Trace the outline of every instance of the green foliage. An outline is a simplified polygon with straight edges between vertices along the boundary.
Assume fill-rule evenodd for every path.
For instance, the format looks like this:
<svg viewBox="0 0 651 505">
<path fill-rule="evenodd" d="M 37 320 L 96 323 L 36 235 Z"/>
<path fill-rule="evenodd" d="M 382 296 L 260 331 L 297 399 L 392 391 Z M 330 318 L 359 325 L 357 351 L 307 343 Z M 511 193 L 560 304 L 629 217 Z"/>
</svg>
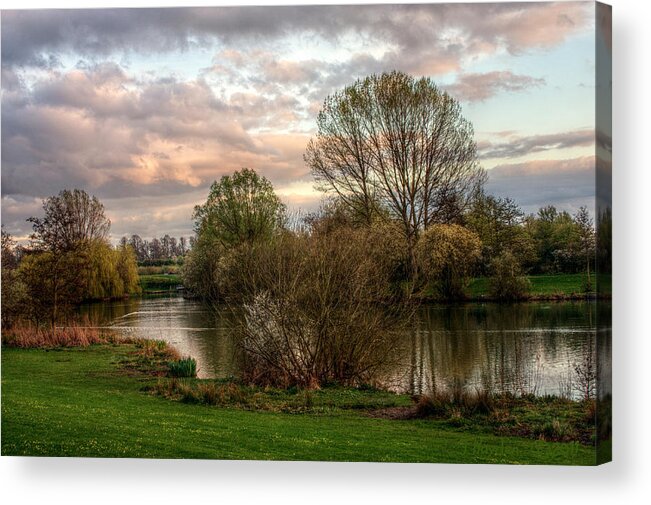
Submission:
<svg viewBox="0 0 651 505">
<path fill-rule="evenodd" d="M 137 294 L 141 292 L 136 256 L 131 246 L 127 245 L 120 245 L 117 250 L 117 268 L 118 274 L 122 282 L 123 290 L 123 294 Z"/>
<path fill-rule="evenodd" d="M 46 320 L 53 324 L 69 314 L 73 306 L 85 300 L 113 298 L 140 292 L 136 260 L 131 248 L 123 244 L 117 250 L 111 247 L 107 239 L 111 223 L 104 215 L 104 207 L 97 199 L 80 190 L 65 190 L 58 195 L 46 199 L 43 204 L 45 214 L 44 218 L 30 218 L 34 229 L 32 248 L 25 251 L 12 281 L 13 286 L 23 285 L 26 302 L 22 304 L 22 316 L 39 321 Z"/>
<path fill-rule="evenodd" d="M 612 271 L 612 213 L 610 208 L 607 208 L 597 215 L 597 234 L 596 238 L 597 244 L 597 260 L 600 274 L 610 274 Z M 601 285 L 597 287 L 601 292 Z"/>
<path fill-rule="evenodd" d="M 15 242 L 9 234 L 2 230 L 1 275 L 1 308 L 2 328 L 9 327 L 22 316 L 26 316 L 28 297 L 27 289 L 20 277 L 17 268 L 18 264 L 18 260 L 15 248 Z"/>
<path fill-rule="evenodd" d="M 222 177 L 220 181 L 213 183 L 206 204 L 195 207 L 194 216 L 197 238 L 192 250 L 186 256 L 181 273 L 184 286 L 197 296 L 216 302 L 236 292 L 239 288 L 233 284 L 233 278 L 229 274 L 229 270 L 239 253 L 255 244 L 268 242 L 281 231 L 285 218 L 285 207 L 275 193 L 271 184 L 266 178 L 258 176 L 255 171 L 245 168 L 229 176 Z"/>
<path fill-rule="evenodd" d="M 168 365 L 168 375 L 172 377 L 196 377 L 196 359 L 189 357 L 169 362 Z"/>
<path fill-rule="evenodd" d="M 93 241 L 88 246 L 87 252 L 88 256 L 88 261 L 86 269 L 86 287 L 83 297 L 87 299 L 105 299 L 118 297 L 124 294 L 124 284 L 118 270 L 118 256 L 107 242 L 101 241 Z"/>
<path fill-rule="evenodd" d="M 437 224 L 429 227 L 421 236 L 416 248 L 416 255 L 420 272 L 426 282 L 436 286 L 440 296 L 446 299 L 461 299 L 465 297 L 465 290 L 468 279 L 474 270 L 480 258 L 481 252 L 481 242 L 477 234 L 459 225 L 447 225 Z"/>
<path fill-rule="evenodd" d="M 504 199 L 488 195 L 480 190 L 475 193 L 470 210 L 465 217 L 466 226 L 471 230 L 477 233 L 482 243 L 482 259 L 479 271 L 483 274 L 488 274 L 491 261 L 502 254 L 505 250 L 509 250 L 523 266 L 534 266 L 536 258 L 536 253 L 534 241 L 529 232 L 523 225 L 524 214 L 514 201 L 508 198 Z"/>
<path fill-rule="evenodd" d="M 193 294 L 201 298 L 215 302 L 221 300 L 224 295 L 223 283 L 223 262 L 219 262 L 225 257 L 226 249 L 219 241 L 213 240 L 208 231 L 199 235 L 194 247 L 186 256 L 185 261 L 181 269 L 181 277 L 183 285 Z"/>
<path fill-rule="evenodd" d="M 573 273 L 581 271 L 585 265 L 585 253 L 581 245 L 581 228 L 568 212 L 560 212 L 553 206 L 548 206 L 540 209 L 537 216 L 529 216 L 524 224 L 534 240 L 538 259 L 533 270 L 538 273 Z"/>
<path fill-rule="evenodd" d="M 47 251 L 26 254 L 21 261 L 18 271 L 19 278 L 24 283 L 28 298 L 28 309 L 25 315 L 32 319 L 54 323 L 69 314 L 73 305 L 81 302 L 87 292 L 87 256 L 77 251 L 70 251 L 57 253 Z"/>
<path fill-rule="evenodd" d="M 234 246 L 245 242 L 252 243 L 256 241 L 269 239 L 284 222 L 285 207 L 276 195 L 270 182 L 264 177 L 259 176 L 254 170 L 245 168 L 228 176 L 223 176 L 220 181 L 212 184 L 206 204 L 195 207 L 193 218 L 195 222 L 195 231 L 199 237 L 206 235 L 225 246 Z"/>
<path fill-rule="evenodd" d="M 530 289 L 530 282 L 522 273 L 521 266 L 516 257 L 510 251 L 506 250 L 499 256 L 493 259 L 491 263 L 490 268 L 492 275 L 490 278 L 488 287 L 490 296 L 496 299 L 506 301 L 513 301 L 525 298 Z"/>
</svg>

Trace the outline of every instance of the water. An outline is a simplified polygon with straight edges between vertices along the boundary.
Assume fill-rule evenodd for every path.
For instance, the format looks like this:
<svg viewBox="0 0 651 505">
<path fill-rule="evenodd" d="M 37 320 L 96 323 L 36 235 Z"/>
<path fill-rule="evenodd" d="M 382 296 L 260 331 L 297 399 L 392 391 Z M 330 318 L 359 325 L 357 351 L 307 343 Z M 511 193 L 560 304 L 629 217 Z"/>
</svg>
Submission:
<svg viewBox="0 0 651 505">
<path fill-rule="evenodd" d="M 575 369 L 594 365 L 596 330 L 596 304 L 592 302 L 547 302 L 508 305 L 486 304 L 469 304 L 457 306 L 425 306 L 419 310 L 411 327 L 400 336 L 404 356 L 400 365 L 381 379 L 387 387 L 401 392 L 424 393 L 443 388 L 460 388 L 469 389 L 489 387 L 493 390 L 519 393 L 579 395 Z M 165 340 L 174 346 L 184 355 L 190 355 L 197 360 L 200 378 L 237 376 L 236 349 L 232 337 L 235 315 L 227 309 L 215 310 L 197 301 L 172 296 L 99 303 L 84 306 L 81 311 L 103 326 L 123 335 Z"/>
</svg>

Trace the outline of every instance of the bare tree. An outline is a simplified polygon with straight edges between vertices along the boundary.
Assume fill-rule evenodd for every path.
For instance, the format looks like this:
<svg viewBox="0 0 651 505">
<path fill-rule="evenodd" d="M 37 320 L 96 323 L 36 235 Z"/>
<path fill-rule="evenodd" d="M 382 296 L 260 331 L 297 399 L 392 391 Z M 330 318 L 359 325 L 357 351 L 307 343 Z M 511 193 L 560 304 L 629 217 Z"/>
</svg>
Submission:
<svg viewBox="0 0 651 505">
<path fill-rule="evenodd" d="M 378 206 L 385 209 L 402 223 L 411 256 L 420 232 L 435 222 L 456 222 L 467 206 L 472 192 L 484 179 L 484 172 L 478 165 L 472 125 L 462 115 L 459 103 L 445 92 L 441 92 L 429 78 L 416 79 L 398 71 L 367 77 L 326 98 L 317 120 L 318 134 L 309 142 L 304 158 L 322 190 L 335 193 L 345 204 L 364 216 L 369 224 L 375 214 Z"/>
<path fill-rule="evenodd" d="M 363 230 L 342 229 L 326 235 L 315 236 L 286 233 L 265 244 L 255 244 L 232 262 L 230 275 L 238 279 L 237 285 L 244 296 L 242 319 L 237 331 L 243 351 L 244 378 L 259 385 L 317 387 L 333 380 L 351 386 L 380 379 L 377 373 L 399 360 L 401 340 L 395 336 L 408 323 L 411 313 L 400 300 L 389 304 L 378 303 L 386 294 L 386 275 L 383 265 L 375 260 L 375 254 L 367 254 L 368 236 Z"/>
<path fill-rule="evenodd" d="M 106 240 L 110 229 L 110 220 L 104 215 L 104 207 L 95 196 L 91 197 L 83 190 L 75 189 L 61 191 L 58 196 L 49 197 L 42 203 L 46 215 L 42 218 L 31 217 L 27 220 L 32 223 L 34 232 L 31 237 L 37 249 L 46 249 L 52 251 L 69 251 L 74 249 L 83 241 L 88 241 L 97 239 Z"/>
</svg>

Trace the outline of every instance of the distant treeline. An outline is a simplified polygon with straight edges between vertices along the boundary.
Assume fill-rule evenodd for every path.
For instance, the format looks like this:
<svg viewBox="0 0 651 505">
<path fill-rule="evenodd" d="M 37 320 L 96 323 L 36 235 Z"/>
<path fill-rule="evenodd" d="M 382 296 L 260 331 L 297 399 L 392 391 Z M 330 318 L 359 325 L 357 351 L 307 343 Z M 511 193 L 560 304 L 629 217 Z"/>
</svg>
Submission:
<svg viewBox="0 0 651 505">
<path fill-rule="evenodd" d="M 147 266 L 154 265 L 161 265 L 182 262 L 183 257 L 193 246 L 195 241 L 195 237 L 191 237 L 187 238 L 183 236 L 178 238 L 172 237 L 167 234 L 159 238 L 154 238 L 150 240 L 143 239 L 139 235 L 135 234 L 129 237 L 125 236 L 120 239 L 120 246 L 130 246 L 133 250 L 139 264 Z"/>
</svg>

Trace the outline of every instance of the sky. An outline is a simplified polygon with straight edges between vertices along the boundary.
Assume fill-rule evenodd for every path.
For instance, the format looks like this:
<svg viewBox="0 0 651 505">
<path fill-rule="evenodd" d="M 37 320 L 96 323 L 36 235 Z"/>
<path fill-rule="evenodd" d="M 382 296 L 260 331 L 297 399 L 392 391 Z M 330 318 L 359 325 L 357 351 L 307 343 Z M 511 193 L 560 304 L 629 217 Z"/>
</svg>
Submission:
<svg viewBox="0 0 651 505">
<path fill-rule="evenodd" d="M 428 77 L 462 103 L 464 116 L 473 123 L 480 161 L 488 173 L 487 192 L 514 199 L 528 213 L 550 204 L 574 213 L 582 204 L 594 209 L 595 151 L 595 11 L 594 2 L 236 7 L 63 10 L 3 10 L 1 21 L 1 141 L 2 223 L 7 231 L 24 241 L 32 230 L 25 218 L 42 214 L 42 200 L 67 188 L 80 188 L 98 197 L 105 206 L 114 242 L 124 235 L 138 234 L 145 238 L 164 235 L 185 236 L 192 234 L 192 207 L 205 201 L 212 182 L 245 166 L 268 178 L 291 210 L 309 211 L 318 208 L 321 197 L 302 158 L 309 137 L 315 133 L 316 116 L 326 96 L 367 75 L 395 70 Z"/>
</svg>

